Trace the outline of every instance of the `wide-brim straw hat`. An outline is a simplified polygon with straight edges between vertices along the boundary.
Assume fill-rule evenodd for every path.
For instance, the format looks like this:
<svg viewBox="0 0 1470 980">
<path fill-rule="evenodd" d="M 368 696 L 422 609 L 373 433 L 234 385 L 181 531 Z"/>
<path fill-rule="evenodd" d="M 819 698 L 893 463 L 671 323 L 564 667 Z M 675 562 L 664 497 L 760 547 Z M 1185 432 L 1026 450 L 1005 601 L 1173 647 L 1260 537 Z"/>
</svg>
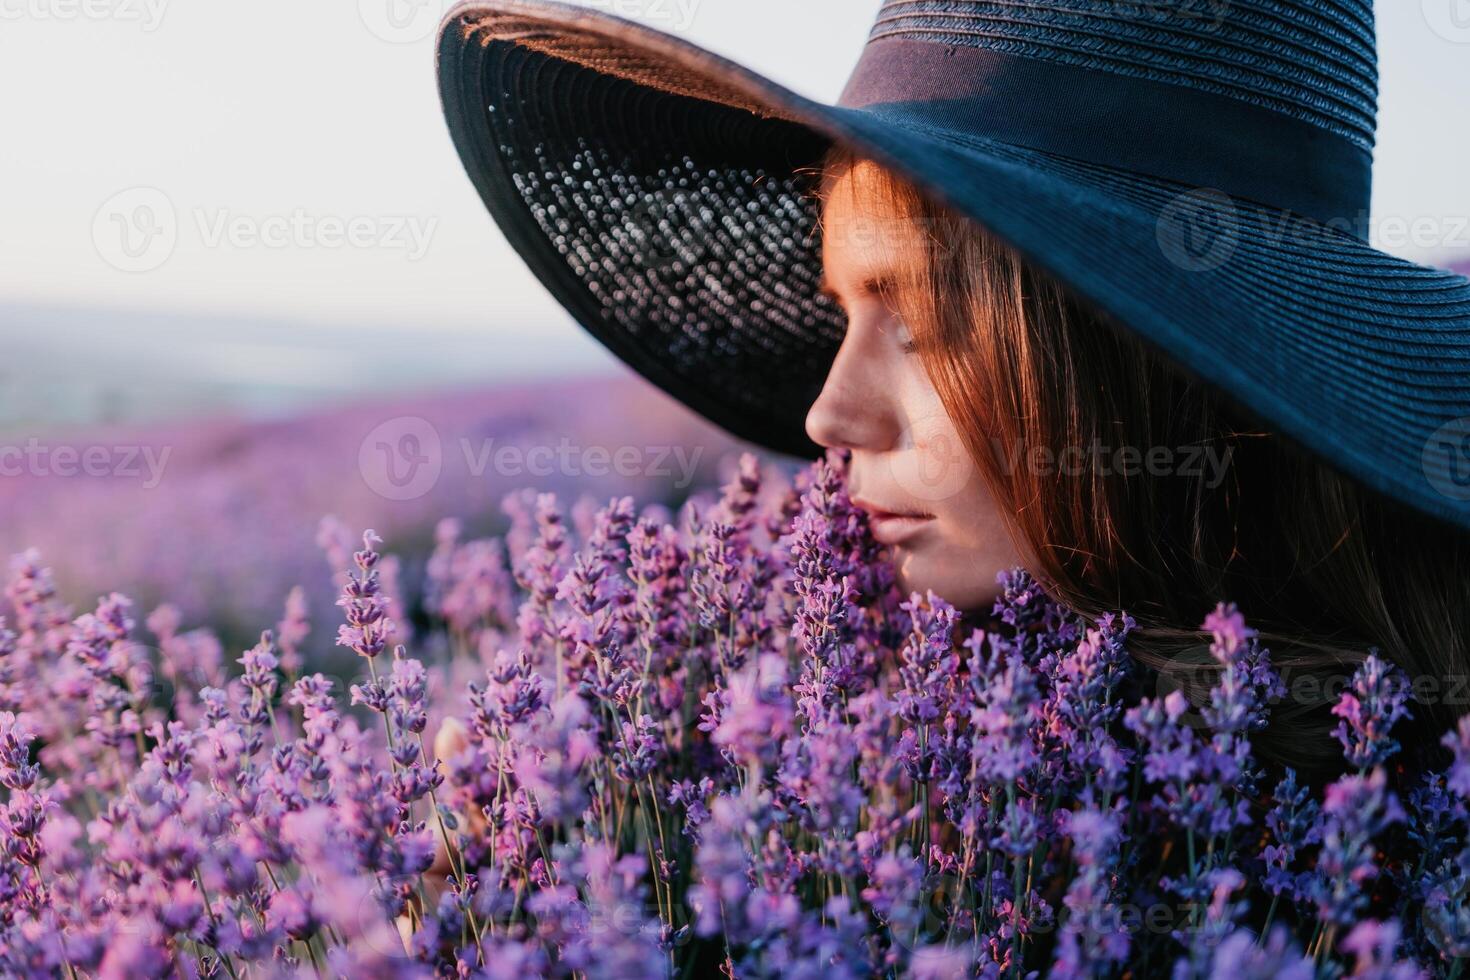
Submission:
<svg viewBox="0 0 1470 980">
<path fill-rule="evenodd" d="M 1097 309 L 1278 431 L 1378 492 L 1470 529 L 1470 279 L 1383 254 L 1366 241 L 1378 85 L 1372 0 L 1008 0 L 886 0 L 841 97 L 832 105 L 810 99 L 679 37 L 597 10 L 546 0 L 466 0 L 442 20 L 436 58 L 444 113 L 469 176 L 503 232 L 551 294 L 604 345 L 652 382 L 734 434 L 784 453 L 813 454 L 803 423 L 841 341 L 845 316 L 819 289 L 822 267 L 813 168 L 835 140 L 882 164 L 982 226 Z"/>
</svg>

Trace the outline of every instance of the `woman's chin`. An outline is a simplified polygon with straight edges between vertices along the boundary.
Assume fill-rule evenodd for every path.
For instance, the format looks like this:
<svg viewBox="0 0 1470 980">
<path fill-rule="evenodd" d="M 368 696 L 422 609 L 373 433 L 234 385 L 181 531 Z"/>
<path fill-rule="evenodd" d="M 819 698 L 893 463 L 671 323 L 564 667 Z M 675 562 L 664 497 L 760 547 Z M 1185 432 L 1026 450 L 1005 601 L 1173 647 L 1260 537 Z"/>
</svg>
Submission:
<svg viewBox="0 0 1470 980">
<path fill-rule="evenodd" d="M 961 611 L 989 610 L 1001 592 L 995 578 L 1003 569 L 977 569 L 972 558 L 962 563 L 953 563 L 924 549 L 910 549 L 895 547 L 892 551 L 898 587 L 904 594 L 932 592 Z"/>
</svg>

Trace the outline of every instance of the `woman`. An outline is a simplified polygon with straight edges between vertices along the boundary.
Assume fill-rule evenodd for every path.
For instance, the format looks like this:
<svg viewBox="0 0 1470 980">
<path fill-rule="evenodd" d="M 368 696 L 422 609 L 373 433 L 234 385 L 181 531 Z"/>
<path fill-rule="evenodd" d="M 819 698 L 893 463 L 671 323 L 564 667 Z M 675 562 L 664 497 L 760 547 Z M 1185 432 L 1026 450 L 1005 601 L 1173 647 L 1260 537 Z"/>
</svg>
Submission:
<svg viewBox="0 0 1470 980">
<path fill-rule="evenodd" d="M 824 266 L 829 287 L 848 314 L 848 330 L 806 425 L 822 446 L 851 450 L 849 491 L 871 515 L 875 536 L 892 546 L 905 588 L 932 589 L 964 608 L 988 608 L 998 571 L 1022 564 L 1071 607 L 1092 615 L 1127 607 L 1140 624 L 1138 653 L 1159 669 L 1174 666 L 1182 682 L 1207 690 L 1209 657 L 1192 625 L 1217 601 L 1234 598 L 1262 634 L 1297 697 L 1276 708 L 1278 723 L 1260 749 L 1303 770 L 1320 769 L 1341 759 L 1325 708 L 1340 692 L 1308 669 L 1348 666 L 1373 645 L 1415 677 L 1445 678 L 1444 694 L 1470 663 L 1470 554 L 1463 539 L 1428 520 L 1377 500 L 1274 435 L 1247 425 L 1213 393 L 1109 326 L 976 225 L 953 217 L 889 172 L 840 150 L 827 163 L 823 187 Z M 1450 702 L 1425 735 L 1446 729 L 1465 708 Z M 1151 469 L 1143 451 L 1127 466 L 1124 447 L 1161 447 Z M 894 269 L 886 295 L 871 289 L 877 267 Z"/>
<path fill-rule="evenodd" d="M 541 0 L 470 0 L 446 17 L 438 49 L 442 95 L 456 145 L 491 212 L 547 288 L 595 335 L 645 376 L 732 431 L 777 450 L 850 450 L 850 490 L 894 555 L 905 589 L 933 589 L 962 608 L 985 609 L 999 571 L 1021 563 L 1081 613 L 1128 608 L 1140 625 L 1134 652 L 1194 693 L 1209 686 L 1199 623 L 1218 600 L 1236 601 L 1282 665 L 1289 688 L 1261 753 L 1323 775 L 1341 758 L 1326 708 L 1339 689 L 1321 684 L 1374 646 L 1414 677 L 1423 732 L 1440 733 L 1467 709 L 1460 683 L 1470 665 L 1470 495 L 1458 480 L 1470 438 L 1470 282 L 1381 255 L 1360 238 L 1370 186 L 1376 79 L 1371 0 L 1243 0 L 1203 16 L 1197 5 L 1121 5 L 1108 1 L 887 0 L 838 104 L 818 104 L 678 39 L 611 17 Z"/>
</svg>

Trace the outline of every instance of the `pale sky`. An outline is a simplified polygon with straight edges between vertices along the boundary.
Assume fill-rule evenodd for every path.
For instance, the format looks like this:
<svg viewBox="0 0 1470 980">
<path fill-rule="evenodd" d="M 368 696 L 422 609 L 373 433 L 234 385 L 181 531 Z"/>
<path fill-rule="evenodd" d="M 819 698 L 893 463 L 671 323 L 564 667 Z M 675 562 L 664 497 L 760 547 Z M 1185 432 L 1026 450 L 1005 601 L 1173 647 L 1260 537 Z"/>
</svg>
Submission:
<svg viewBox="0 0 1470 980">
<path fill-rule="evenodd" d="M 536 334 L 579 345 L 580 332 L 520 263 L 478 201 L 451 146 L 438 108 L 430 31 L 447 0 L 0 0 L 0 308 L 16 304 L 288 320 L 343 326 L 376 325 Z M 1470 258 L 1470 209 L 1470 15 L 1463 0 L 1387 0 L 1378 4 L 1382 87 L 1374 212 L 1386 231 L 1382 247 L 1417 260 L 1442 263 Z M 653 23 L 750 65 L 810 96 L 833 101 L 862 48 L 878 0 L 599 0 L 591 5 Z M 129 260 L 98 249 L 93 222 L 123 192 L 165 202 L 178 214 L 178 235 L 167 261 L 149 271 L 123 271 Z M 214 237 L 235 217 L 261 228 L 305 222 L 306 238 L 292 231 L 285 244 Z M 358 246 L 327 247 L 332 224 L 363 216 L 376 220 Z M 1410 241 L 1404 227 L 1428 220 L 1430 239 L 1452 241 L 1457 255 Z"/>
</svg>

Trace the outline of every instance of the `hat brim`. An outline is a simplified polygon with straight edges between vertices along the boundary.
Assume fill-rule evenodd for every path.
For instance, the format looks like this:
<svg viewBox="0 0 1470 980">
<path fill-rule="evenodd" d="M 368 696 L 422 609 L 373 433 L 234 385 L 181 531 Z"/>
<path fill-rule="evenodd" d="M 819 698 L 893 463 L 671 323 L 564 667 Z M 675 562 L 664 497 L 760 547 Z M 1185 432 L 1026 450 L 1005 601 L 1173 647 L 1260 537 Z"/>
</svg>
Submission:
<svg viewBox="0 0 1470 980">
<path fill-rule="evenodd" d="M 1470 447 L 1470 280 L 1383 254 L 1355 236 L 1266 205 L 921 124 L 900 115 L 822 104 L 677 37 L 614 16 L 549 0 L 468 0 L 451 9 L 441 25 L 437 58 L 441 96 L 452 137 L 473 183 L 501 229 L 548 290 L 596 338 L 647 379 L 737 436 L 782 452 L 813 455 L 803 422 L 841 339 L 843 315 L 817 291 L 821 265 L 811 171 L 833 140 L 849 144 L 977 222 L 1191 374 L 1216 387 L 1261 421 L 1377 491 L 1463 528 L 1470 528 L 1470 486 L 1460 486 L 1463 446 Z"/>
</svg>

